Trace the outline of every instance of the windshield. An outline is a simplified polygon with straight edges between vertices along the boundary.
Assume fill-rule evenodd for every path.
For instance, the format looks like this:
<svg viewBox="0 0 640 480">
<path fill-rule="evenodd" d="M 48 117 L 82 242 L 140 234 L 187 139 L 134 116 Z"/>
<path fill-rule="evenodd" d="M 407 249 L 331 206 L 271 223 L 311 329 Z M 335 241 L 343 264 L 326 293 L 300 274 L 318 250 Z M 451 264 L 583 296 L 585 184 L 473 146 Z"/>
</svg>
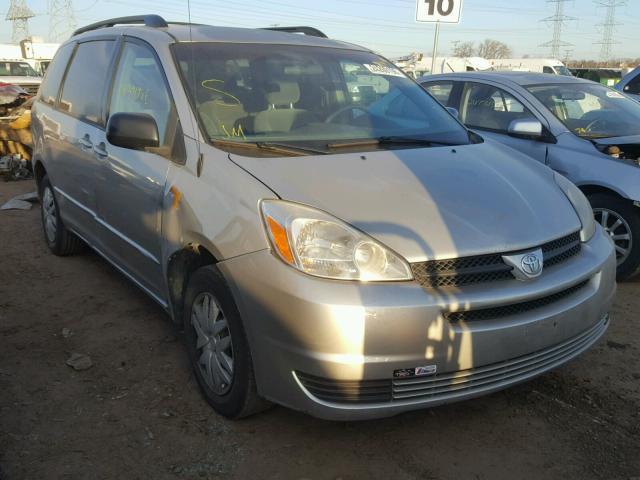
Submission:
<svg viewBox="0 0 640 480">
<path fill-rule="evenodd" d="M 230 142 L 270 142 L 326 150 L 352 145 L 362 149 L 425 147 L 427 141 L 435 145 L 469 143 L 469 134 L 454 118 L 417 84 L 410 80 L 392 64 L 372 53 L 352 50 L 285 45 L 196 43 L 175 45 L 175 55 L 203 127 L 211 141 L 224 140 L 222 148 Z M 415 140 L 400 147 L 400 141 L 387 141 L 392 137 L 406 137 Z"/>
<path fill-rule="evenodd" d="M 557 74 L 567 76 L 573 76 L 573 75 L 569 69 L 566 66 L 562 65 L 557 65 L 553 67 L 557 73 Z"/>
<path fill-rule="evenodd" d="M 38 76 L 37 72 L 26 62 L 0 62 L 0 76 Z"/>
<path fill-rule="evenodd" d="M 587 138 L 599 138 L 640 135 L 640 103 L 633 101 L 622 94 L 606 87 L 593 83 L 576 83 L 571 84 L 543 85 L 530 86 L 526 88 L 553 113 L 570 130 L 579 136 Z"/>
</svg>

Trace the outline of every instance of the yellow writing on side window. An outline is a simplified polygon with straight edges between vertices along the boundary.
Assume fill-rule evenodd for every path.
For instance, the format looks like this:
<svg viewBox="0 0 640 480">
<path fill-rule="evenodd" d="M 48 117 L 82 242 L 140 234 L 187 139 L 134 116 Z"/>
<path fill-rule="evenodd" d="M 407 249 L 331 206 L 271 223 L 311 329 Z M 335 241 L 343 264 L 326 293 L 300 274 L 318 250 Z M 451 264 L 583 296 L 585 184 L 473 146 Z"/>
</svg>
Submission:
<svg viewBox="0 0 640 480">
<path fill-rule="evenodd" d="M 220 124 L 221 128 L 225 134 L 227 138 L 240 137 L 246 140 L 246 138 L 241 125 L 238 125 L 238 127 L 233 127 L 230 132 L 224 124 Z"/>
</svg>

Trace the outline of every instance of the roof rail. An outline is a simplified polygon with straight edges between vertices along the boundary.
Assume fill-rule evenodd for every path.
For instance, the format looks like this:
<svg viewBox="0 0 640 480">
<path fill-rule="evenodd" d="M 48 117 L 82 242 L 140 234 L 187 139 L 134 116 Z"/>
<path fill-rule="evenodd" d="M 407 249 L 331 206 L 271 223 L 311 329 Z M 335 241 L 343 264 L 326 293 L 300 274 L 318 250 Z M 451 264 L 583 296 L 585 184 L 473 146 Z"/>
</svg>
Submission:
<svg viewBox="0 0 640 480">
<path fill-rule="evenodd" d="M 305 26 L 294 26 L 290 27 L 266 27 L 261 29 L 265 30 L 269 30 L 290 33 L 301 33 L 305 35 L 323 38 L 328 38 L 328 36 L 321 31 L 313 27 Z"/>
<path fill-rule="evenodd" d="M 88 25 L 75 30 L 72 36 L 79 35 L 79 34 L 105 27 L 112 27 L 116 25 L 131 24 L 142 24 L 145 26 L 155 28 L 162 28 L 168 26 L 167 22 L 161 16 L 153 14 L 147 15 L 122 17 L 105 20 Z"/>
</svg>

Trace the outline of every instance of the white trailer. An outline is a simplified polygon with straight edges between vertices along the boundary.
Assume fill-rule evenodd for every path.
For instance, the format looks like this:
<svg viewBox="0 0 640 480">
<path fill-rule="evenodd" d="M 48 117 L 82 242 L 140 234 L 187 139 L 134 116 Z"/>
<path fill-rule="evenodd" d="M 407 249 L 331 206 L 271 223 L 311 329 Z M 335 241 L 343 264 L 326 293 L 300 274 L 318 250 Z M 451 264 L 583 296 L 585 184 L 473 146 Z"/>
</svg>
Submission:
<svg viewBox="0 0 640 480">
<path fill-rule="evenodd" d="M 572 76 L 571 72 L 567 68 L 560 60 L 548 58 L 526 58 L 512 59 L 490 59 L 489 62 L 495 70 L 502 71 L 516 71 L 553 74 L 559 75 Z"/>
</svg>

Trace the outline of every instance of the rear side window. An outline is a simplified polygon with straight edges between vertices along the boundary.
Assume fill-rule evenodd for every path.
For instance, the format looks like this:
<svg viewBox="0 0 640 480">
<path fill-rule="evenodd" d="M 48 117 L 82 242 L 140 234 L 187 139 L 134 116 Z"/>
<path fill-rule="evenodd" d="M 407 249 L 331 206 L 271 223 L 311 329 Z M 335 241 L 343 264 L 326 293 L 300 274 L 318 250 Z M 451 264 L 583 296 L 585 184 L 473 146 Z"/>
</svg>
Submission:
<svg viewBox="0 0 640 480">
<path fill-rule="evenodd" d="M 552 68 L 548 66 L 544 66 L 543 69 L 543 73 L 548 74 L 555 74 L 555 72 Z"/>
<path fill-rule="evenodd" d="M 47 70 L 46 75 L 40 88 L 40 100 L 48 104 L 53 105 L 55 103 L 62 80 L 65 71 L 74 48 L 76 44 L 72 43 L 61 47 L 57 52 L 50 66 Z"/>
<path fill-rule="evenodd" d="M 111 59 L 114 47 L 114 41 L 108 40 L 102 40 L 82 43 L 78 45 L 76 52 L 73 58 L 64 82 L 59 108 L 82 120 L 103 126 L 102 112 L 103 94 L 109 75 Z"/>
</svg>

